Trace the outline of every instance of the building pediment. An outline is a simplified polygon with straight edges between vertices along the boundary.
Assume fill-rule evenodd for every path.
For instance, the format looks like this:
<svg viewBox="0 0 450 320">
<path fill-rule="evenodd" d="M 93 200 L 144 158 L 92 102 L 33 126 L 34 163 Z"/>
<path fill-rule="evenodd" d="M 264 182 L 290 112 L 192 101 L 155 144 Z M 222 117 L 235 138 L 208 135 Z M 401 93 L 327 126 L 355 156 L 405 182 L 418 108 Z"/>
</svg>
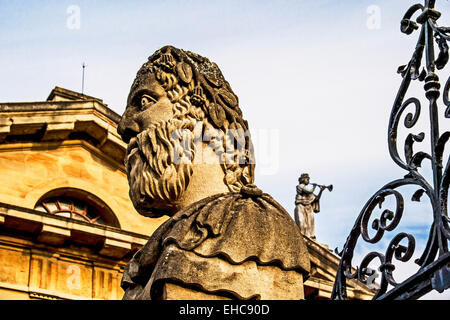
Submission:
<svg viewBox="0 0 450 320">
<path fill-rule="evenodd" d="M 123 160 L 125 155 L 126 145 L 120 138 L 116 131 L 117 124 L 120 120 L 120 116 L 110 109 L 99 99 L 83 95 L 64 89 L 56 87 L 49 96 L 50 101 L 0 103 L 0 143 L 7 144 L 30 142 L 35 143 L 49 143 L 62 142 L 68 140 L 82 140 L 89 144 L 114 161 L 123 169 Z"/>
</svg>

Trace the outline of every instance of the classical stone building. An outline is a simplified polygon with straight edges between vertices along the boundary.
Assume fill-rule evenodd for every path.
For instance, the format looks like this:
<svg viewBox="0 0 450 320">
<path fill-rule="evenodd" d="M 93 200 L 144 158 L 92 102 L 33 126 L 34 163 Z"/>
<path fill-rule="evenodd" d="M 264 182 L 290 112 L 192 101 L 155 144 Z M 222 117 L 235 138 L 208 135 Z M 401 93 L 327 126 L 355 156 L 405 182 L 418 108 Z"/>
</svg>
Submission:
<svg viewBox="0 0 450 320">
<path fill-rule="evenodd" d="M 0 299 L 121 299 L 123 293 L 120 284 L 124 267 L 135 252 L 145 244 L 149 236 L 167 218 L 149 219 L 137 214 L 128 197 L 128 185 L 123 161 L 126 146 L 115 130 L 121 117 L 111 110 L 99 99 L 55 86 L 46 101 L 0 103 Z M 324 245 L 305 237 L 311 259 L 311 275 L 305 283 L 305 299 L 329 299 L 339 259 Z M 350 282 L 349 298 L 368 299 L 374 294 L 364 286 Z"/>
</svg>

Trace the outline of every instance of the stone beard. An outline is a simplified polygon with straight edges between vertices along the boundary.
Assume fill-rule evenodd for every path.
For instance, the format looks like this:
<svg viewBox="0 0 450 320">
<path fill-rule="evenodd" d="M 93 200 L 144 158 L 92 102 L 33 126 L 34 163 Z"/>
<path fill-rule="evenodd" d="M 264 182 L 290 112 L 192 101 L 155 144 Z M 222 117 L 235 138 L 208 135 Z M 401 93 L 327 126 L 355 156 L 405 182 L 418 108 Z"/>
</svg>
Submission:
<svg viewBox="0 0 450 320">
<path fill-rule="evenodd" d="M 127 149 L 127 155 L 125 159 L 125 164 L 130 190 L 130 197 L 135 208 L 142 214 L 148 213 L 152 216 L 167 214 L 167 209 L 175 208 L 174 202 L 179 199 L 188 186 L 194 170 L 195 160 L 195 155 L 202 152 L 201 148 L 196 149 L 196 142 L 208 142 L 208 148 L 214 151 L 215 157 L 208 163 L 224 166 L 236 167 L 245 156 L 245 151 L 243 147 L 247 133 L 240 130 L 228 130 L 225 134 L 220 130 L 215 129 L 210 126 L 204 130 L 202 122 L 188 116 L 185 120 L 173 119 L 160 122 L 139 133 L 136 137 L 131 139 Z M 226 176 L 233 175 L 235 171 L 228 171 Z M 199 159 L 204 160 L 201 154 Z"/>
<path fill-rule="evenodd" d="M 192 163 L 194 155 L 193 134 L 193 126 L 191 121 L 172 120 L 162 121 L 141 132 L 129 142 L 125 163 L 130 189 L 130 197 L 136 209 L 141 213 L 152 212 L 152 216 L 155 216 L 155 211 L 167 209 L 168 204 L 180 197 L 188 185 L 193 172 L 193 167 Z"/>
</svg>

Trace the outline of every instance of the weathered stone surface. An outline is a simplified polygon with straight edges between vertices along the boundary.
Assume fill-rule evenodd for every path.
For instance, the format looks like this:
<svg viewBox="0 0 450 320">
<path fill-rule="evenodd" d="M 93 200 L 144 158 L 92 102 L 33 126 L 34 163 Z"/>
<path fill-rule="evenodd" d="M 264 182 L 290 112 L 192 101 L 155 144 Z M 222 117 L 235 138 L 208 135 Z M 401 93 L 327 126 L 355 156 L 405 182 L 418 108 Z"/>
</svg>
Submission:
<svg viewBox="0 0 450 320">
<path fill-rule="evenodd" d="M 164 283 L 162 290 L 162 299 L 167 300 L 231 300 L 231 298 L 226 297 L 214 294 L 211 294 L 192 289 L 187 288 L 173 283 Z"/>
<path fill-rule="evenodd" d="M 0 266 L 0 296 L 2 300 L 9 299 L 74 299 L 78 300 L 95 299 L 120 299 L 123 293 L 120 287 L 121 271 L 124 262 L 115 260 L 114 265 L 110 260 L 102 258 L 88 250 L 80 251 L 73 249 L 62 248 L 58 249 L 39 243 L 33 243 L 29 241 L 16 239 L 0 234 L 0 258 L 2 262 Z"/>
<path fill-rule="evenodd" d="M 309 273 L 309 259 L 306 247 L 298 229 L 289 215 L 280 205 L 267 194 L 251 195 L 242 192 L 215 195 L 202 200 L 179 212 L 157 229 L 148 242 L 133 258 L 127 267 L 121 286 L 127 290 L 124 299 L 157 299 L 162 297 L 161 286 L 166 282 L 176 282 L 188 287 L 199 288 L 206 293 L 216 293 L 241 299 L 259 298 L 264 299 L 303 299 L 303 276 Z"/>
<path fill-rule="evenodd" d="M 130 90 L 126 108 L 118 127 L 118 131 L 122 138 L 128 145 L 125 161 L 130 189 L 130 197 L 137 211 L 144 216 L 155 217 L 174 214 L 179 210 L 210 195 L 227 191 L 238 191 L 243 186 L 254 181 L 254 166 L 253 151 L 247 123 L 242 116 L 237 97 L 215 63 L 194 53 L 167 46 L 154 53 L 138 72 Z M 234 145 L 239 144 L 239 151 Z"/>
<path fill-rule="evenodd" d="M 155 217 L 166 215 L 172 217 L 155 231 L 148 243 L 133 258 L 124 273 L 122 286 L 126 291 L 124 299 L 162 299 L 172 297 L 196 296 L 192 291 L 199 291 L 199 298 L 209 294 L 244 299 L 256 298 L 269 299 L 303 299 L 303 278 L 309 271 L 309 257 L 298 227 L 286 211 L 268 195 L 252 185 L 254 178 L 254 162 L 253 149 L 247 122 L 243 118 L 237 97 L 215 63 L 195 53 L 167 46 L 155 52 L 138 72 L 130 90 L 126 108 L 118 127 L 118 132 L 128 144 L 125 163 L 130 190 L 129 194 L 135 208 L 142 216 Z M 180 288 L 187 288 L 185 294 Z"/>
<path fill-rule="evenodd" d="M 266 266 L 251 260 L 238 264 L 232 264 L 224 259 L 216 257 L 205 258 L 193 252 L 180 249 L 172 243 L 166 247 L 159 261 L 151 278 L 139 295 L 133 298 L 138 299 L 164 298 L 161 286 L 172 282 L 180 284 L 188 288 L 196 288 L 198 292 L 211 293 L 218 297 L 230 297 L 236 299 L 257 299 L 272 300 L 289 299 L 296 300 L 304 298 L 303 287 L 303 274 L 293 270 L 285 270 L 273 265 Z M 165 294 L 172 293 L 166 289 Z M 178 295 L 182 294 L 179 289 Z"/>
</svg>

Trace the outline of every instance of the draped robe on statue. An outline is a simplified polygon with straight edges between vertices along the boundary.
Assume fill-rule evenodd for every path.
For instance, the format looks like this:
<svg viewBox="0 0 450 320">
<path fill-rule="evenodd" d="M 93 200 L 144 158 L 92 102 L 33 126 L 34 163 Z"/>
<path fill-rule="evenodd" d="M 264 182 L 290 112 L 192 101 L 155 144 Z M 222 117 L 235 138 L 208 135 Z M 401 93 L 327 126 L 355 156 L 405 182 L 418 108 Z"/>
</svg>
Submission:
<svg viewBox="0 0 450 320">
<path fill-rule="evenodd" d="M 244 192 L 225 193 L 212 196 L 197 202 L 179 212 L 164 223 L 155 231 L 146 245 L 136 253 L 125 270 L 121 286 L 125 291 L 124 299 L 165 299 L 164 284 L 173 283 L 181 286 L 224 297 L 243 299 L 303 299 L 303 282 L 308 275 L 310 266 L 306 246 L 299 231 L 292 218 L 270 195 L 264 194 L 258 189 L 247 188 Z"/>
<path fill-rule="evenodd" d="M 304 184 L 298 184 L 297 187 L 297 194 L 295 203 L 296 205 L 294 214 L 296 222 L 300 229 L 301 233 L 311 238 L 315 237 L 314 217 L 314 213 L 319 211 L 319 201 L 316 201 L 317 199 L 316 195 L 314 195 L 312 187 Z"/>
</svg>

